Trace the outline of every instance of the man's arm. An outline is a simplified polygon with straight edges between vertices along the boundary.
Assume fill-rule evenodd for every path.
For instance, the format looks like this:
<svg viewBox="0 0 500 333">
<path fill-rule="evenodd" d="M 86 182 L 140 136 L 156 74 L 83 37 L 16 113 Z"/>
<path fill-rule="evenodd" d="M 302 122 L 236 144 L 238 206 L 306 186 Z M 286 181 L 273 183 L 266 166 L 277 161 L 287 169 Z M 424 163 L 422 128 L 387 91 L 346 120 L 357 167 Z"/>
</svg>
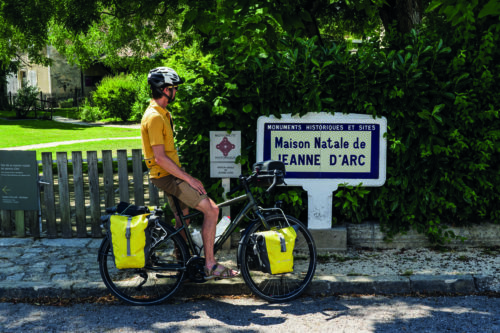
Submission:
<svg viewBox="0 0 500 333">
<path fill-rule="evenodd" d="M 155 162 L 162 168 L 169 173 L 176 177 L 185 181 L 192 187 L 198 191 L 202 194 L 206 194 L 203 184 L 197 179 L 193 177 L 178 167 L 176 163 L 165 154 L 165 150 L 164 145 L 153 145 L 152 148 L 154 154 Z"/>
</svg>

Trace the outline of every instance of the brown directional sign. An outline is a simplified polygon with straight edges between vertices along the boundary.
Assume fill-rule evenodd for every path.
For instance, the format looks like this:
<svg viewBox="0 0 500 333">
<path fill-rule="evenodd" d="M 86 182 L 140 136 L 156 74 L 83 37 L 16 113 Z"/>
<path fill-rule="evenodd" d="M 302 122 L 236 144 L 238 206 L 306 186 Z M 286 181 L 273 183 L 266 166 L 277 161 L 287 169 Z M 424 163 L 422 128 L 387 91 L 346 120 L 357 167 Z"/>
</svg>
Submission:
<svg viewBox="0 0 500 333">
<path fill-rule="evenodd" d="M 38 210 L 39 207 L 37 182 L 38 180 L 38 171 L 35 151 L 10 151 L 0 150 L 0 209 L 5 210 Z"/>
</svg>

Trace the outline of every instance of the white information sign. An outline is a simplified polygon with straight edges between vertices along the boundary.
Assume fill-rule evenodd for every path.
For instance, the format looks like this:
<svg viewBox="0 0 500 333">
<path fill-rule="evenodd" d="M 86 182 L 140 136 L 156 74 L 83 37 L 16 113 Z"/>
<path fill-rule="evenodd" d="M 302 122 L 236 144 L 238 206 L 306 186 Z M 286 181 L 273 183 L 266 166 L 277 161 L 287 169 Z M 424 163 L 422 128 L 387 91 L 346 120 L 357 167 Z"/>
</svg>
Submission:
<svg viewBox="0 0 500 333">
<path fill-rule="evenodd" d="M 241 174 L 241 165 L 235 163 L 237 157 L 241 155 L 241 131 L 233 131 L 230 135 L 225 131 L 210 131 L 210 176 L 213 178 L 238 178 Z"/>
<path fill-rule="evenodd" d="M 257 161 L 272 160 L 282 161 L 286 167 L 286 184 L 301 186 L 308 192 L 308 205 L 309 209 L 308 226 L 312 229 L 325 229 L 331 227 L 332 200 L 332 192 L 336 190 L 340 184 L 370 186 L 381 186 L 385 183 L 386 175 L 386 140 L 384 136 L 387 130 L 387 123 L 385 118 L 374 118 L 370 115 L 354 114 L 346 114 L 309 113 L 301 117 L 293 117 L 289 114 L 282 115 L 280 119 L 273 117 L 259 117 L 257 124 Z"/>
</svg>

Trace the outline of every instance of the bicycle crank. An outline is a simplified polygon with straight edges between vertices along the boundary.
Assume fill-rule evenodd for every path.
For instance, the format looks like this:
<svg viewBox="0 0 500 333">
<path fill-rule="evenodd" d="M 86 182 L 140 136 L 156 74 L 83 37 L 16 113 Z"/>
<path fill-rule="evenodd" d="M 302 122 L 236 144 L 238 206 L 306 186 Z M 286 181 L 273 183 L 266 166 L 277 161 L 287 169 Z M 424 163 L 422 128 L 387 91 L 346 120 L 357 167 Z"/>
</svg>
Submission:
<svg viewBox="0 0 500 333">
<path fill-rule="evenodd" d="M 205 258 L 199 257 L 195 256 L 197 257 L 194 257 L 190 258 L 186 265 L 186 270 L 187 276 L 191 282 L 199 283 L 203 283 L 206 282 L 205 277 L 204 269 L 205 265 Z"/>
</svg>

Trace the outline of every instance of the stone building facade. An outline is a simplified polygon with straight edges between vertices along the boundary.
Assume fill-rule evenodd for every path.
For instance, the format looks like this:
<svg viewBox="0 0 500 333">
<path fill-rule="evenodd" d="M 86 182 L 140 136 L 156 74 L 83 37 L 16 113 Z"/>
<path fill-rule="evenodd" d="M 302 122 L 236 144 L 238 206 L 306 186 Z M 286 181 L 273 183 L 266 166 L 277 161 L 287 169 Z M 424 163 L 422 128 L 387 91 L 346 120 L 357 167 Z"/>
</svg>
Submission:
<svg viewBox="0 0 500 333">
<path fill-rule="evenodd" d="M 48 58 L 52 59 L 52 64 L 49 66 L 43 66 L 35 64 L 30 64 L 26 56 L 22 60 L 22 64 L 16 74 L 7 77 L 7 94 L 16 96 L 18 90 L 26 86 L 37 86 L 42 95 L 56 100 L 60 100 L 69 98 L 87 96 L 91 91 L 95 90 L 96 86 L 105 75 L 109 74 L 104 67 L 97 64 L 90 68 L 83 71 L 77 66 L 69 64 L 65 58 L 59 54 L 55 48 L 51 46 L 47 46 L 45 50 Z"/>
</svg>

